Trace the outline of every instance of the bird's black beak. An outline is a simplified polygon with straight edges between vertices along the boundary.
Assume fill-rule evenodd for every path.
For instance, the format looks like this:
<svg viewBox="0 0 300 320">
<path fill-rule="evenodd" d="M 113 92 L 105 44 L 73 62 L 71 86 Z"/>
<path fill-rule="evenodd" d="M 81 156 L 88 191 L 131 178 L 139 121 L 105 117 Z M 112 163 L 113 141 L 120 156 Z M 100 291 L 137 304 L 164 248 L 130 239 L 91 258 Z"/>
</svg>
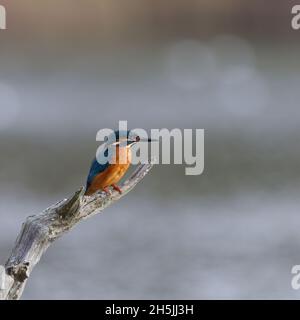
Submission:
<svg viewBox="0 0 300 320">
<path fill-rule="evenodd" d="M 154 139 L 149 138 L 147 139 L 141 139 L 137 142 L 152 142 L 159 141 Z"/>
</svg>

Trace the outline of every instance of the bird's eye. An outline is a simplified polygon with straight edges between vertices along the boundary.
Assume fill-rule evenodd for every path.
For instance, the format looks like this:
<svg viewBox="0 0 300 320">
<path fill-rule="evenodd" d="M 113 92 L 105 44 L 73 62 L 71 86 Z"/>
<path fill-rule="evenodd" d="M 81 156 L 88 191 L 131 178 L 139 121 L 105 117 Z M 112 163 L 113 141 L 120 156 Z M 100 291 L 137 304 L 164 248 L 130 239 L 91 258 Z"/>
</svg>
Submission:
<svg viewBox="0 0 300 320">
<path fill-rule="evenodd" d="M 107 142 L 108 141 L 108 137 L 107 136 L 104 138 L 104 142 Z"/>
<path fill-rule="evenodd" d="M 136 142 L 139 142 L 140 141 L 140 137 L 138 135 L 136 138 Z"/>
</svg>

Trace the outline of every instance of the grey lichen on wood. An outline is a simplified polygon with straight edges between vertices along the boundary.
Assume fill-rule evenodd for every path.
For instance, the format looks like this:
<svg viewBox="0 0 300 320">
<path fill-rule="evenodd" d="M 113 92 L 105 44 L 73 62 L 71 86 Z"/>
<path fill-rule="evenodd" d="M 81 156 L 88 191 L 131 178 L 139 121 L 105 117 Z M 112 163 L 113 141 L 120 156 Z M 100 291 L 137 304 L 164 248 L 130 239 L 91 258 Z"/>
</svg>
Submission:
<svg viewBox="0 0 300 320">
<path fill-rule="evenodd" d="M 69 199 L 65 199 L 53 205 L 37 215 L 29 216 L 23 224 L 11 254 L 4 268 L 0 266 L 0 300 L 8 300 L 19 299 L 21 296 L 27 281 L 33 269 L 49 246 L 58 238 L 71 229 L 82 220 L 89 218 L 101 212 L 107 207 L 118 200 L 132 190 L 139 181 L 149 172 L 154 163 L 149 164 L 140 164 L 129 178 L 120 186 L 122 193 L 115 191 L 111 191 L 109 195 L 104 192 L 98 192 L 91 196 L 84 196 L 84 188 L 78 189 Z"/>
</svg>

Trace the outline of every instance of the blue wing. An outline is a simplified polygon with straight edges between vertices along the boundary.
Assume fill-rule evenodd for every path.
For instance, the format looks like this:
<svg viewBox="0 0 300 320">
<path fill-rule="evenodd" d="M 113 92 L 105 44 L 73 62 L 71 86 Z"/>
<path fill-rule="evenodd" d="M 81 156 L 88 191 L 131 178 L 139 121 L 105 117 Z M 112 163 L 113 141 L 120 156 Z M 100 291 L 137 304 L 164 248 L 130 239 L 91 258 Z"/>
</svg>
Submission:
<svg viewBox="0 0 300 320">
<path fill-rule="evenodd" d="M 86 187 L 86 191 L 89 188 L 94 178 L 100 173 L 104 171 L 108 168 L 110 164 L 108 160 L 106 163 L 102 164 L 99 163 L 96 158 L 92 162 L 88 177 L 87 178 Z M 107 158 L 108 152 L 107 148 L 104 153 L 104 154 Z"/>
</svg>

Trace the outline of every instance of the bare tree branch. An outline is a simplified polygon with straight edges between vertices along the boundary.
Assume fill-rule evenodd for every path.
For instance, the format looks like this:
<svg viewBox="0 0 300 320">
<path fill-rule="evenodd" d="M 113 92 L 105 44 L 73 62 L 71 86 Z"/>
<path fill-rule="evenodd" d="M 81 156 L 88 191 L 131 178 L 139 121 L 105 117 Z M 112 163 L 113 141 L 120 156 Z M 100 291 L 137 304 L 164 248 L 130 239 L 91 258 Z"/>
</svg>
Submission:
<svg viewBox="0 0 300 320">
<path fill-rule="evenodd" d="M 124 182 L 121 186 L 122 194 L 116 191 L 112 191 L 109 195 L 104 192 L 99 192 L 91 196 L 84 196 L 84 187 L 76 192 L 69 199 L 65 199 L 46 209 L 42 212 L 36 215 L 28 217 L 22 227 L 11 254 L 4 268 L 0 268 L 0 300 L 20 299 L 27 281 L 33 269 L 49 246 L 58 238 L 71 229 L 82 220 L 89 218 L 99 213 L 107 207 L 118 200 L 134 188 L 137 183 L 149 172 L 154 164 L 144 164 L 138 166 L 129 179 Z"/>
</svg>

